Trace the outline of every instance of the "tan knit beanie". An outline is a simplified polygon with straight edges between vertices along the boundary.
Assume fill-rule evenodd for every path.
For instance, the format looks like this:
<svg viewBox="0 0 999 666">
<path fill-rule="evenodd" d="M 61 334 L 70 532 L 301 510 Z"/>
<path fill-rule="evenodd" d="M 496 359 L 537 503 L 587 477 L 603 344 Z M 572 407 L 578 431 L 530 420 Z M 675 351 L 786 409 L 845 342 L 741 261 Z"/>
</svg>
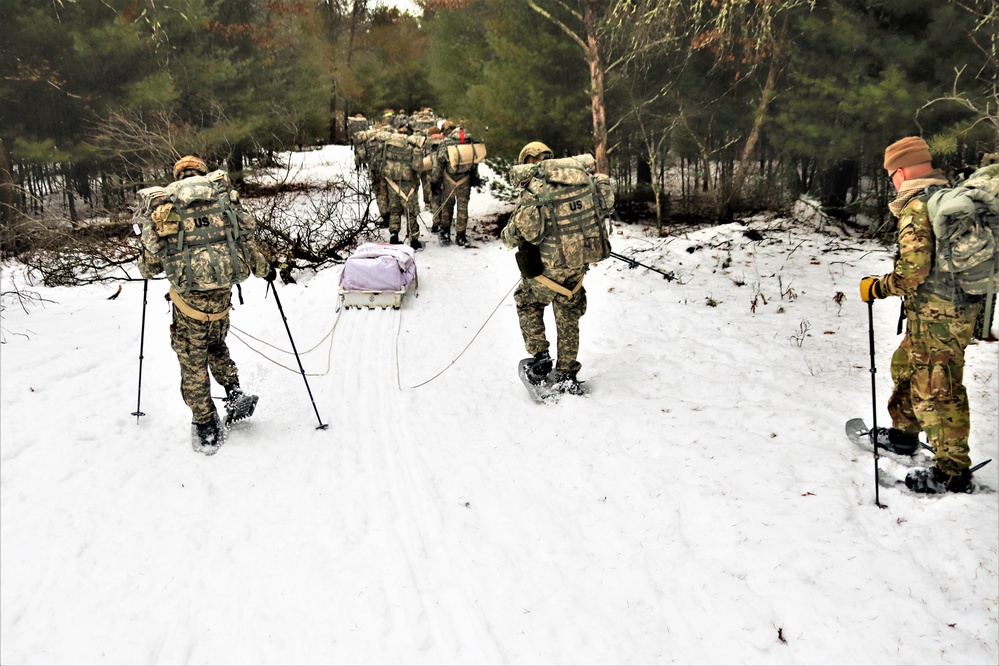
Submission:
<svg viewBox="0 0 999 666">
<path fill-rule="evenodd" d="M 898 169 L 931 162 L 932 158 L 926 141 L 920 137 L 909 136 L 899 140 L 887 147 L 885 151 L 884 167 L 887 171 L 892 172 Z"/>
</svg>

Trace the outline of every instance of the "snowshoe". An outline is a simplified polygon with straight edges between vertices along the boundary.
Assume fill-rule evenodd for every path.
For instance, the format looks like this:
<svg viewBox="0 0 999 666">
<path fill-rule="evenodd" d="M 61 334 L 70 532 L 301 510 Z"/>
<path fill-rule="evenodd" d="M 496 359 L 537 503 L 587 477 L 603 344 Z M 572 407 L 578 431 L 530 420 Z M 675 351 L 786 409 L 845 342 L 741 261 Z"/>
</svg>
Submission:
<svg viewBox="0 0 999 666">
<path fill-rule="evenodd" d="M 248 418 L 253 414 L 259 398 L 255 395 L 248 395 L 243 393 L 240 389 L 236 388 L 228 393 L 225 403 L 226 413 L 225 424 L 227 428 L 231 423 Z"/>
<path fill-rule="evenodd" d="M 933 447 L 921 441 L 917 435 L 909 434 L 894 428 L 878 427 L 876 431 L 878 448 L 880 453 L 890 453 L 912 459 L 920 447 L 933 454 Z M 871 429 L 867 427 L 862 418 L 854 418 L 847 421 L 845 428 L 847 436 L 854 444 L 867 451 L 873 451 L 873 445 L 871 437 Z"/>
<path fill-rule="evenodd" d="M 217 413 L 208 423 L 202 424 L 192 423 L 192 442 L 193 450 L 204 454 L 208 456 L 214 455 L 222 445 L 224 441 L 224 433 L 221 426 Z"/>
</svg>

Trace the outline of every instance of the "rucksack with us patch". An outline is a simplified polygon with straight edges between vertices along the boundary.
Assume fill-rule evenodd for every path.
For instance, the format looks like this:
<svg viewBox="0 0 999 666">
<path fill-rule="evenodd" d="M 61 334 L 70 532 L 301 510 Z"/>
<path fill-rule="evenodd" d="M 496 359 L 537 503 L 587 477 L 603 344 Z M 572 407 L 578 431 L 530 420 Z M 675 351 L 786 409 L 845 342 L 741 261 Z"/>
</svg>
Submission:
<svg viewBox="0 0 999 666">
<path fill-rule="evenodd" d="M 951 276 L 956 286 L 966 294 L 974 296 L 986 295 L 986 322 L 991 321 L 991 296 L 996 293 L 999 270 L 999 163 L 978 169 L 967 179 L 950 188 L 929 187 L 925 195 L 928 215 L 932 224 L 935 238 L 935 269 Z"/>
<path fill-rule="evenodd" d="M 158 255 L 171 286 L 180 294 L 226 288 L 243 281 L 249 277 L 253 263 L 252 249 L 248 244 L 255 225 L 251 215 L 240 215 L 226 172 L 219 170 L 203 176 L 188 177 L 163 187 L 148 188 L 138 191 L 142 201 L 140 212 L 149 215 L 153 233 L 160 241 Z"/>
<path fill-rule="evenodd" d="M 613 187 L 608 176 L 595 173 L 595 160 L 592 155 L 580 155 L 574 157 L 544 160 L 535 164 L 514 165 L 511 169 L 511 180 L 518 183 L 527 182 L 527 191 L 532 195 L 533 205 L 538 206 L 545 220 L 545 235 L 539 246 L 541 256 L 545 264 L 556 267 L 578 268 L 608 258 L 611 254 L 607 218 L 613 211 L 614 201 Z"/>
<path fill-rule="evenodd" d="M 409 135 L 394 133 L 385 138 L 383 151 L 384 159 L 384 177 L 396 182 L 408 181 L 413 177 L 414 172 L 422 168 L 422 153 L 411 141 Z"/>
</svg>

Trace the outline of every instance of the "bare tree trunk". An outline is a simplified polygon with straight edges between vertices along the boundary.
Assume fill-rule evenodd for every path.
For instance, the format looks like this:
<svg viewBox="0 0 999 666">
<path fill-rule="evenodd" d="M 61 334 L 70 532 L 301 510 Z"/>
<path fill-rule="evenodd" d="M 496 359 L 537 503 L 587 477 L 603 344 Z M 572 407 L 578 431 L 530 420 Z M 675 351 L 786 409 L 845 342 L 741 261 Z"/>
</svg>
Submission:
<svg viewBox="0 0 999 666">
<path fill-rule="evenodd" d="M 731 190 L 728 197 L 728 205 L 730 206 L 739 198 L 746 181 L 748 166 L 751 162 L 753 152 L 758 142 L 769 104 L 775 95 L 777 79 L 780 68 L 776 56 L 771 62 L 768 74 L 754 117 L 754 122 L 743 148 L 740 159 L 736 165 L 731 184 Z"/>
<path fill-rule="evenodd" d="M 0 137 L 0 225 L 4 225 L 14 220 L 18 216 L 17 194 L 13 179 L 12 163 L 4 142 Z"/>
<path fill-rule="evenodd" d="M 606 121 L 605 94 L 604 79 L 605 74 L 600 51 L 600 46 L 597 36 L 597 28 L 599 4 L 599 0 L 586 0 L 584 5 L 583 22 L 586 33 L 586 59 L 589 66 L 591 83 L 591 107 L 593 123 L 593 136 L 595 149 L 596 171 L 602 174 L 609 174 L 609 165 L 607 151 L 607 141 L 608 135 Z"/>
<path fill-rule="evenodd" d="M 597 31 L 603 0 L 583 0 L 582 22 L 585 33 L 585 39 L 568 26 L 532 0 L 527 0 L 527 5 L 536 12 L 557 26 L 573 40 L 582 50 L 590 71 L 591 85 L 590 89 L 594 147 L 597 173 L 609 175 L 609 163 L 607 151 L 607 134 L 604 78 L 605 72 L 601 57 L 600 46 Z"/>
</svg>

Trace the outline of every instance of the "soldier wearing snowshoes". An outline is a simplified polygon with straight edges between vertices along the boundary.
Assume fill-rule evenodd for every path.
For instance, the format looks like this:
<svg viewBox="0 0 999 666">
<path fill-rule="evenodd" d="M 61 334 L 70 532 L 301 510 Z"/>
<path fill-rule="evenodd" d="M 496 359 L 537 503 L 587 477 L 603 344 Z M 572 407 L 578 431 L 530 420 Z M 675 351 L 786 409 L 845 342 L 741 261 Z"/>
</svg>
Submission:
<svg viewBox="0 0 999 666">
<path fill-rule="evenodd" d="M 517 205 L 502 233 L 502 239 L 507 247 L 518 249 L 517 260 L 523 277 L 514 294 L 520 327 L 527 351 L 534 358 L 526 369 L 527 380 L 534 385 L 547 384 L 556 392 L 578 394 L 584 391 L 577 377 L 581 365 L 577 359 L 579 344 L 579 322 L 588 307 L 583 280 L 590 260 L 600 260 L 576 251 L 586 244 L 578 222 L 584 213 L 598 214 L 593 209 L 590 177 L 583 173 L 577 186 L 563 190 L 549 182 L 540 171 L 542 164 L 555 156 L 547 145 L 536 141 L 527 144 L 519 154 L 518 165 L 511 169 L 511 180 L 522 187 Z M 557 359 L 553 362 L 549 352 L 550 344 L 545 333 L 544 310 L 549 304 L 553 306 L 556 325 Z M 577 198 L 574 192 L 590 197 L 589 203 Z"/>
<path fill-rule="evenodd" d="M 173 168 L 174 182 L 166 187 L 147 188 L 139 193 L 143 200 L 140 210 L 142 250 L 138 264 L 140 272 L 146 280 L 165 272 L 170 283 L 168 298 L 173 303 L 173 322 L 171 326 L 171 345 L 177 355 L 181 371 L 181 394 L 192 413 L 192 441 L 194 450 L 211 456 L 223 443 L 225 431 L 211 397 L 209 373 L 226 391 L 226 424 L 252 415 L 258 397 L 242 393 L 237 368 L 226 345 L 231 303 L 231 286 L 245 280 L 250 274 L 274 280 L 275 270 L 260 251 L 253 237 L 256 225 L 253 215 L 243 209 L 224 171 L 209 171 L 203 159 L 189 155 L 180 159 Z"/>
<path fill-rule="evenodd" d="M 968 398 L 963 381 L 966 348 L 970 342 L 981 299 L 954 288 L 954 277 L 943 272 L 934 261 L 935 237 L 927 206 L 926 188 L 949 186 L 948 180 L 941 171 L 933 168 L 928 144 L 921 137 L 906 137 L 887 147 L 883 165 L 898 194 L 888 207 L 898 221 L 898 251 L 892 272 L 882 276 L 866 276 L 860 282 L 860 295 L 864 302 L 895 296 L 903 297 L 907 333 L 890 361 L 894 387 L 888 405 L 893 427 L 886 438 L 888 443 L 897 442 L 908 452 L 915 452 L 920 432 L 925 432 L 929 443 L 934 448 L 934 465 L 928 469 L 918 468 L 909 471 L 905 480 L 907 488 L 919 493 L 970 492 L 974 489 L 969 451 L 970 418 Z"/>
</svg>

